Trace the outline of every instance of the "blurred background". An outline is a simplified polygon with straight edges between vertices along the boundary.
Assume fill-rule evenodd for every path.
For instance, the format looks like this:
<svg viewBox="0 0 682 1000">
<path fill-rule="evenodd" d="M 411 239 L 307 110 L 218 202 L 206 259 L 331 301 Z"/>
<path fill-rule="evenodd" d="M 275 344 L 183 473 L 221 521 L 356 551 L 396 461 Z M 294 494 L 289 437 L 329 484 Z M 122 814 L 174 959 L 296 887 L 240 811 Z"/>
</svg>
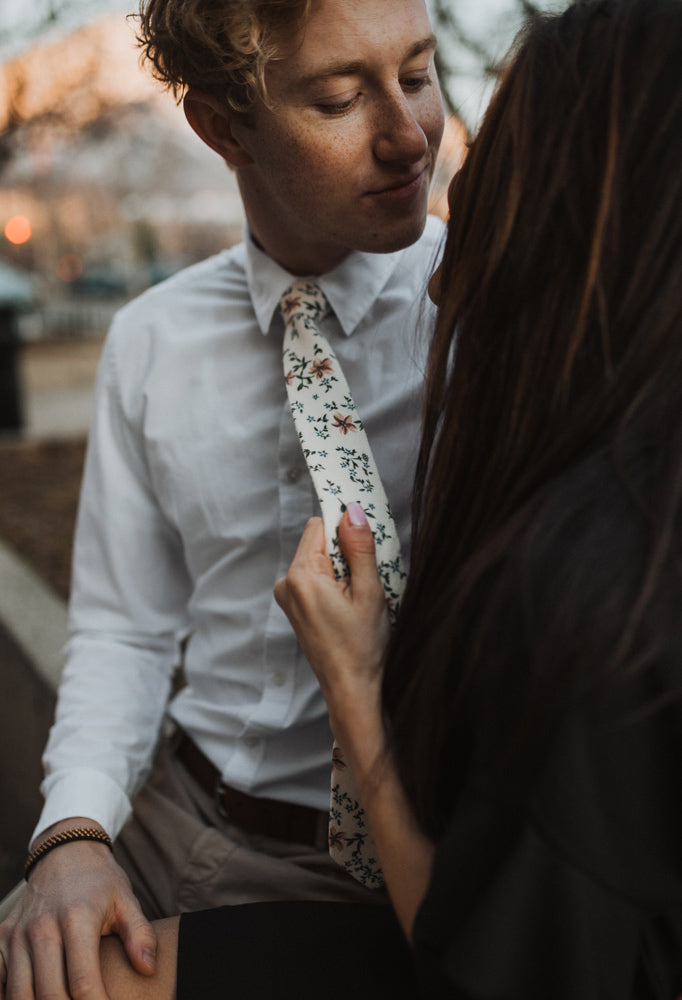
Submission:
<svg viewBox="0 0 682 1000">
<path fill-rule="evenodd" d="M 133 7 L 115 0 L 4 0 L 0 12 L 0 897 L 20 876 L 27 842 L 40 809 L 40 755 L 51 720 L 65 634 L 72 535 L 97 362 L 112 315 L 125 301 L 181 268 L 233 244 L 241 238 L 242 214 L 236 183 L 222 161 L 194 136 L 176 104 L 138 65 L 134 21 L 125 17 Z M 433 0 L 429 3 L 440 42 L 438 61 L 449 117 L 432 196 L 432 210 L 444 216 L 446 185 L 458 167 L 494 85 L 500 58 L 526 15 L 548 5 L 519 0 Z"/>
</svg>

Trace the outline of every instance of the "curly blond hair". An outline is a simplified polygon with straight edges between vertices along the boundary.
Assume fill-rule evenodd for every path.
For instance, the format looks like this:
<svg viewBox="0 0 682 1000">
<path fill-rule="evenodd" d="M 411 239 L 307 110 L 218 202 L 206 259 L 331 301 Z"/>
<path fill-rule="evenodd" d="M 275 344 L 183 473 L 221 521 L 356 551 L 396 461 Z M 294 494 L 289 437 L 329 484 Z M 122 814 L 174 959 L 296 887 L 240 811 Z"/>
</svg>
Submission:
<svg viewBox="0 0 682 1000">
<path fill-rule="evenodd" d="M 269 62 L 280 57 L 285 46 L 295 35 L 307 17 L 313 0 L 141 0 L 137 18 L 139 22 L 138 42 L 142 50 L 141 60 L 150 64 L 154 77 L 166 85 L 179 101 L 190 86 L 209 93 L 237 112 L 250 112 L 259 98 L 267 102 L 265 71 Z"/>
</svg>

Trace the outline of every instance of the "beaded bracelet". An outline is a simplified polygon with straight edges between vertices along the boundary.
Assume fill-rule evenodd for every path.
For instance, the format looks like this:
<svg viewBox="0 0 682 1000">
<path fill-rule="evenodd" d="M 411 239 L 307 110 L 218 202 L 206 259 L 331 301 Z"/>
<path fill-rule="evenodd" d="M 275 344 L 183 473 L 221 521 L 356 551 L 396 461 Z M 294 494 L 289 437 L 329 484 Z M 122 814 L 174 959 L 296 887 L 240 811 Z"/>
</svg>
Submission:
<svg viewBox="0 0 682 1000">
<path fill-rule="evenodd" d="M 55 834 L 42 842 L 28 857 L 24 866 L 24 878 L 28 882 L 29 874 L 40 859 L 56 848 L 66 843 L 80 841 L 94 841 L 104 843 L 113 851 L 112 841 L 106 833 L 96 828 L 76 828 Z"/>
</svg>

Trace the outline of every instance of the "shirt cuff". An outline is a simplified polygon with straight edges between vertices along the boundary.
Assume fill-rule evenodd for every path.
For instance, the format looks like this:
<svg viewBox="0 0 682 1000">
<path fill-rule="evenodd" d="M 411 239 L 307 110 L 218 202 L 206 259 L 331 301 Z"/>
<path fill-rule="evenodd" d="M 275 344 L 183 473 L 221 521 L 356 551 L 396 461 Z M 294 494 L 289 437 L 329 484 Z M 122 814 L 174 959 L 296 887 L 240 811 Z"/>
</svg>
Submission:
<svg viewBox="0 0 682 1000">
<path fill-rule="evenodd" d="M 116 783 L 108 776 L 98 771 L 82 768 L 59 772 L 49 776 L 44 782 L 41 789 L 45 798 L 45 804 L 36 827 L 31 836 L 31 844 L 36 836 L 55 823 L 70 817 L 86 817 L 100 824 L 113 841 L 133 811 L 130 800 Z"/>
</svg>

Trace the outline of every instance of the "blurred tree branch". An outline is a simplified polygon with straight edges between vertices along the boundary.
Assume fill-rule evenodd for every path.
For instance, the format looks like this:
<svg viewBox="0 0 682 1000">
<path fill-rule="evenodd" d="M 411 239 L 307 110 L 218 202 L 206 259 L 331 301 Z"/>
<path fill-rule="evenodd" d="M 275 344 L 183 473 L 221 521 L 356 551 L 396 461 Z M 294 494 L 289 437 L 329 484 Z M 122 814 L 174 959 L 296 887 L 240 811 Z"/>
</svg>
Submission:
<svg viewBox="0 0 682 1000">
<path fill-rule="evenodd" d="M 119 103 L 101 82 L 102 68 L 107 62 L 101 36 L 90 32 L 86 24 L 74 34 L 82 36 L 82 43 L 61 48 L 57 56 L 51 55 L 49 47 L 37 55 L 33 47 L 0 66 L 0 174 L 8 166 L 21 142 L 44 126 L 65 132 L 73 132 L 87 128 L 106 134 L 119 110 Z M 51 22 L 57 22 L 65 13 L 83 5 L 72 0 L 50 0 L 41 16 L 41 29 L 36 28 L 36 38 Z"/>
<path fill-rule="evenodd" d="M 88 0 L 41 0 L 33 0 L 27 7 L 30 12 L 30 17 L 20 20 L 10 28 L 0 29 L 0 50 L 16 42 L 19 37 L 28 43 L 38 37 L 46 30 L 62 21 L 65 16 L 79 9 L 85 9 L 88 5 Z"/>
<path fill-rule="evenodd" d="M 482 79 L 494 80 L 500 71 L 499 61 L 493 53 L 493 45 L 488 41 L 475 36 L 473 32 L 465 27 L 462 17 L 457 12 L 457 0 L 431 0 L 431 7 L 436 34 L 441 42 L 436 55 L 436 64 L 447 107 L 453 113 L 463 118 L 456 95 L 455 82 L 460 73 L 457 63 L 458 57 L 463 51 L 467 56 L 469 61 L 475 64 Z M 510 0 L 510 14 L 516 14 L 519 23 L 542 12 L 542 7 L 532 0 Z"/>
</svg>

